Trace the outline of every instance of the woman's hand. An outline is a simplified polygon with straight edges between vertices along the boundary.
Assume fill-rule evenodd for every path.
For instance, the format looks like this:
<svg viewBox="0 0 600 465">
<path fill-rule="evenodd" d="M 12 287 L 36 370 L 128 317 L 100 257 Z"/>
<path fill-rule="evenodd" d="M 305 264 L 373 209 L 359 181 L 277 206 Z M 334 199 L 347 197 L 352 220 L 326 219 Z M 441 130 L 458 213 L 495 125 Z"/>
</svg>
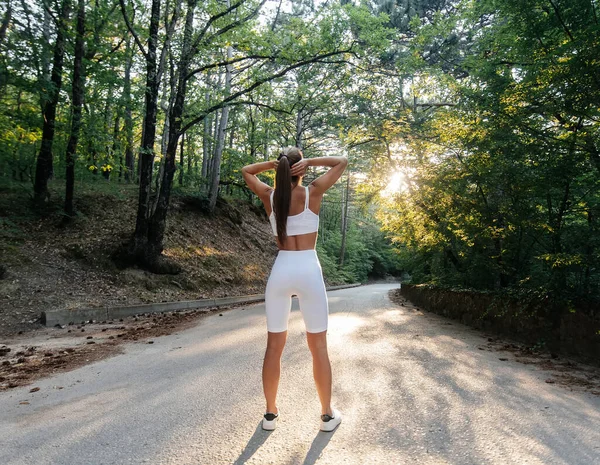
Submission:
<svg viewBox="0 0 600 465">
<path fill-rule="evenodd" d="M 279 160 L 275 160 L 271 163 L 273 163 L 273 168 L 276 172 L 279 162 Z"/>
<path fill-rule="evenodd" d="M 294 164 L 291 169 L 291 175 L 294 176 L 304 176 L 309 165 L 308 161 L 305 159 L 301 159 L 301 160 Z"/>
</svg>

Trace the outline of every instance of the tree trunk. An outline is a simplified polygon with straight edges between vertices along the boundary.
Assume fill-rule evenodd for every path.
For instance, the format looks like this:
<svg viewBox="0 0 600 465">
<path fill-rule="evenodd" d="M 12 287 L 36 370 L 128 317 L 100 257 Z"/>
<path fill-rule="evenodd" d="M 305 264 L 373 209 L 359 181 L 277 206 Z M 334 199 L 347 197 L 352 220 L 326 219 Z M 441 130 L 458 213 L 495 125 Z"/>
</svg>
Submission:
<svg viewBox="0 0 600 465">
<path fill-rule="evenodd" d="M 256 138 L 256 126 L 257 126 L 254 113 L 251 106 L 248 110 L 248 144 L 250 151 L 250 158 L 253 162 L 256 158 L 257 149 Z"/>
<path fill-rule="evenodd" d="M 123 91 L 124 110 L 125 128 L 125 181 L 130 183 L 133 178 L 135 168 L 134 164 L 133 141 L 133 124 L 132 113 L 131 90 L 131 77 L 132 57 L 133 55 L 129 38 L 126 43 L 126 58 L 124 84 Z"/>
<path fill-rule="evenodd" d="M 78 0 L 77 23 L 77 32 L 76 36 L 72 90 L 72 117 L 71 132 L 67 146 L 66 155 L 66 181 L 65 210 L 66 218 L 72 218 L 75 212 L 73 203 L 74 185 L 74 167 L 78 141 L 81 124 L 82 108 L 84 95 L 85 75 L 85 71 L 83 63 L 85 26 L 85 4 L 84 0 Z"/>
<path fill-rule="evenodd" d="M 219 126 L 218 136 L 216 142 L 216 147 L 212 165 L 211 182 L 209 193 L 209 208 L 212 213 L 216 206 L 219 188 L 221 160 L 225 142 L 225 132 L 228 120 L 229 112 L 229 106 L 225 106 L 222 110 L 221 118 Z M 232 68 L 231 64 L 226 66 L 225 83 L 225 98 L 229 95 L 231 84 Z M 233 55 L 231 46 L 228 46 L 227 53 L 227 59 L 231 60 Z M 229 0 L 228 0 L 227 4 L 229 8 Z"/>
<path fill-rule="evenodd" d="M 70 0 L 62 0 L 60 11 L 58 16 L 57 31 L 57 35 L 54 50 L 53 66 L 51 78 L 51 87 L 48 92 L 49 96 L 48 100 L 43 104 L 43 120 L 42 141 L 36 164 L 36 171 L 34 187 L 34 202 L 39 206 L 43 205 L 45 201 L 49 198 L 49 194 L 47 185 L 53 171 L 53 165 L 52 148 L 55 130 L 56 111 L 58 103 L 60 90 L 62 85 L 62 74 L 66 41 L 65 37 L 71 6 Z"/>
<path fill-rule="evenodd" d="M 264 154 L 264 161 L 268 161 L 269 157 L 269 135 L 270 131 L 269 130 L 271 125 L 265 122 L 268 118 L 269 114 L 269 110 L 267 109 L 266 108 L 264 112 L 263 123 L 265 126 L 264 142 L 263 146 Z M 267 105 L 271 105 L 271 97 L 269 96 L 267 101 Z"/>
<path fill-rule="evenodd" d="M 2 19 L 0 26 L 0 46 L 2 45 L 5 39 L 7 31 L 11 21 L 12 13 L 12 8 L 10 2 L 7 2 L 6 10 Z M 2 63 L 0 63 L 0 89 L 3 94 L 3 90 L 7 83 L 8 79 L 8 72 L 5 65 Z"/>
<path fill-rule="evenodd" d="M 187 165 L 188 183 L 189 181 L 189 177 L 192 172 L 192 159 L 194 159 L 194 171 L 197 176 L 197 157 L 192 156 L 195 152 L 195 147 L 194 145 L 191 131 L 186 133 L 187 135 L 187 140 L 186 149 L 188 154 L 187 157 Z"/>
<path fill-rule="evenodd" d="M 12 8 L 10 4 L 10 2 L 7 3 L 7 8 L 6 10 L 0 26 L 0 46 L 3 43 L 6 35 L 6 32 L 10 23 L 12 12 Z"/>
<path fill-rule="evenodd" d="M 42 48 L 40 60 L 41 64 L 41 73 L 40 78 L 42 81 L 42 88 L 46 89 L 50 84 L 51 75 L 49 54 L 44 52 L 44 48 Z M 49 8 L 43 8 L 44 15 L 43 19 L 42 36 L 44 44 L 50 44 L 52 39 L 51 34 L 51 28 L 52 18 L 49 11 Z M 46 100 L 43 93 L 40 93 L 40 110 L 43 112 Z"/>
<path fill-rule="evenodd" d="M 230 117 L 231 121 L 231 126 L 229 134 L 229 142 L 228 146 L 230 153 L 232 153 L 235 137 L 235 128 L 238 123 L 236 119 L 238 113 L 234 109 L 231 113 Z M 227 177 L 232 175 L 232 171 L 231 161 L 227 165 L 228 170 L 227 173 Z M 229 196 L 233 192 L 232 188 L 233 184 L 227 184 L 227 192 Z"/>
<path fill-rule="evenodd" d="M 184 148 L 185 134 L 181 134 L 180 154 L 180 158 L 179 169 L 180 167 L 179 176 L 179 185 L 183 187 L 184 175 Z"/>
<path fill-rule="evenodd" d="M 592 246 L 592 242 L 588 240 L 585 247 L 586 261 L 584 275 L 583 290 L 586 295 L 591 293 L 591 268 L 590 264 L 593 263 L 594 258 L 594 247 Z M 593 214 L 592 206 L 588 206 L 586 209 L 588 230 L 588 237 L 591 238 L 596 236 L 594 225 L 595 218 Z"/>
<path fill-rule="evenodd" d="M 169 60 L 170 64 L 169 71 L 168 91 L 165 87 L 160 106 L 166 115 L 161 139 L 161 157 L 159 163 L 159 172 L 156 177 L 155 186 L 155 191 L 159 192 L 161 183 L 163 179 L 164 167 L 165 160 L 169 136 L 169 132 L 170 120 L 169 116 L 173 105 L 173 101 L 175 97 L 175 72 L 171 55 Z"/>
<path fill-rule="evenodd" d="M 210 137 L 211 119 L 208 115 L 204 118 L 203 125 L 203 154 L 201 172 L 201 177 L 206 180 L 208 169 L 208 163 L 210 151 Z M 205 98 L 206 108 L 210 107 L 210 90 L 209 92 L 208 87 L 210 84 L 210 74 L 207 74 L 207 88 L 205 94 Z"/>
<path fill-rule="evenodd" d="M 297 114 L 296 125 L 295 146 L 300 149 L 302 150 L 303 146 L 304 119 L 302 109 L 299 109 Z"/>
<path fill-rule="evenodd" d="M 108 84 L 107 93 L 107 98 L 105 99 L 105 103 L 103 111 L 103 124 L 102 133 L 108 135 L 113 127 L 112 123 L 113 119 L 113 105 L 114 97 L 113 95 L 115 83 L 111 80 Z M 104 154 L 104 164 L 110 164 L 109 156 L 112 150 L 112 144 L 110 144 L 110 139 L 107 137 L 102 139 L 105 144 L 102 150 Z"/>
<path fill-rule="evenodd" d="M 129 265 L 136 262 L 151 269 L 153 260 L 157 255 L 148 248 L 149 215 L 152 174 L 154 155 L 154 144 L 156 132 L 157 104 L 160 79 L 157 68 L 157 55 L 158 33 L 160 17 L 160 0 L 152 0 L 148 47 L 145 53 L 146 63 L 145 110 L 142 141 L 139 158 L 139 192 L 135 231 L 132 238 L 125 248 L 118 250 L 113 257 L 119 262 Z M 124 17 L 126 13 L 122 3 Z"/>
<path fill-rule="evenodd" d="M 117 113 L 115 117 L 113 128 L 113 144 L 111 150 L 111 154 L 113 159 L 118 160 L 119 170 L 118 178 L 120 182 L 123 175 L 123 153 L 119 139 L 120 125 L 120 120 L 121 116 L 118 108 Z"/>
<path fill-rule="evenodd" d="M 342 215 L 342 231 L 341 229 L 342 237 L 340 251 L 339 263 L 340 267 L 344 265 L 344 262 L 346 247 L 347 227 L 348 223 L 348 211 L 350 192 L 349 190 L 350 186 L 350 175 L 348 172 L 345 193 L 345 201 L 343 206 Z"/>
<path fill-rule="evenodd" d="M 201 178 L 206 179 L 208 172 L 208 163 L 210 156 L 210 139 L 211 117 L 207 116 L 203 122 L 203 155 L 201 169 Z"/>
<path fill-rule="evenodd" d="M 216 149 L 217 140 L 218 136 L 219 123 L 221 115 L 220 109 L 214 112 L 213 122 L 212 120 L 213 125 L 211 129 L 212 135 L 210 141 L 210 148 L 209 153 L 210 155 L 208 163 L 207 172 L 207 176 L 209 181 L 207 187 L 208 192 L 208 185 L 210 185 L 210 179 L 212 179 L 213 162 Z M 220 79 L 219 84 L 220 86 Z"/>
<path fill-rule="evenodd" d="M 209 208 L 211 212 L 215 209 L 218 196 L 222 156 L 225 140 L 225 130 L 227 123 L 229 111 L 229 107 L 227 106 L 222 109 L 220 121 L 218 125 L 218 131 L 216 141 L 215 149 L 212 160 L 211 172 L 209 190 Z"/>
<path fill-rule="evenodd" d="M 152 265 L 152 271 L 159 273 L 176 273 L 180 271 L 179 266 L 162 258 L 163 242 L 170 197 L 176 166 L 176 155 L 187 88 L 187 76 L 191 59 L 191 47 L 194 13 L 198 0 L 189 0 L 183 39 L 182 52 L 178 68 L 179 75 L 175 99 L 169 115 L 169 136 L 164 163 L 163 177 L 157 199 L 156 207 L 149 224 L 147 249 Z"/>
</svg>

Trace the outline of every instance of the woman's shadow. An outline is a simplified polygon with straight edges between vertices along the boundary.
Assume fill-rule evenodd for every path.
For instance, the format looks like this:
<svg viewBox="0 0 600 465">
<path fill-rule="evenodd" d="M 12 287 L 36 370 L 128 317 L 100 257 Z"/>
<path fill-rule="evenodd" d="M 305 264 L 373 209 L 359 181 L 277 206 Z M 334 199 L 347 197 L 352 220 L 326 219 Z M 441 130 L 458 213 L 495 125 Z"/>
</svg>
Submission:
<svg viewBox="0 0 600 465">
<path fill-rule="evenodd" d="M 266 441 L 269 436 L 271 432 L 262 429 L 262 419 L 258 424 L 253 435 L 249 440 L 246 446 L 234 463 L 233 465 L 242 465 L 246 463 Z"/>
<path fill-rule="evenodd" d="M 246 446 L 234 463 L 232 465 L 244 465 L 258 450 L 266 441 L 271 433 L 262 429 L 262 420 L 257 426 L 252 436 L 249 440 Z M 337 430 L 337 428 L 332 432 L 327 432 L 327 433 L 319 431 L 314 439 L 303 463 L 303 465 L 314 465 Z"/>
<path fill-rule="evenodd" d="M 337 430 L 337 428 L 332 432 L 325 432 L 319 431 L 314 439 L 303 463 L 303 465 L 311 465 L 315 464 L 317 460 L 321 455 L 323 451 Z"/>
</svg>

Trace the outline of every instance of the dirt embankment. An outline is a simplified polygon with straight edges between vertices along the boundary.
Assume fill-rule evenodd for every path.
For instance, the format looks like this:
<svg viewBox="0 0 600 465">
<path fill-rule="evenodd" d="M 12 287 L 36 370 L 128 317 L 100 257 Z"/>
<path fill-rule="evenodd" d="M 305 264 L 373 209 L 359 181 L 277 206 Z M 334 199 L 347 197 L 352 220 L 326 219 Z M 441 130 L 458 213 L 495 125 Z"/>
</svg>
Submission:
<svg viewBox="0 0 600 465">
<path fill-rule="evenodd" d="M 133 232 L 137 198 L 137 186 L 99 186 L 78 193 L 77 208 L 80 214 L 72 224 L 62 227 L 61 196 L 55 194 L 56 203 L 50 205 L 49 214 L 43 217 L 32 212 L 26 188 L 0 187 L 0 263 L 4 271 L 0 279 L 0 347 L 3 338 L 24 331 L 41 328 L 40 312 L 61 308 L 69 309 L 208 298 L 259 293 L 263 292 L 270 267 L 275 257 L 276 249 L 264 210 L 239 200 L 219 202 L 217 213 L 213 216 L 204 214 L 192 196 L 173 195 L 168 221 L 164 254 L 179 264 L 184 271 L 177 276 L 155 275 L 139 269 L 118 270 L 109 256 Z"/>
</svg>

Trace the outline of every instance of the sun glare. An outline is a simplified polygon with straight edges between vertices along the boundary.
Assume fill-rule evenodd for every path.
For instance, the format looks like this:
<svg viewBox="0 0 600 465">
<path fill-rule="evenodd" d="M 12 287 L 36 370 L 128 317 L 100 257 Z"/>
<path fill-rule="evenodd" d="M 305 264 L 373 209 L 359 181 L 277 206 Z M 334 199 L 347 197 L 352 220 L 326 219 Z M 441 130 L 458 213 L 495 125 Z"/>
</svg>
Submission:
<svg viewBox="0 0 600 465">
<path fill-rule="evenodd" d="M 405 181 L 405 175 L 402 171 L 397 171 L 392 174 L 388 183 L 385 189 L 380 194 L 385 197 L 390 197 L 407 189 L 407 185 Z"/>
</svg>

